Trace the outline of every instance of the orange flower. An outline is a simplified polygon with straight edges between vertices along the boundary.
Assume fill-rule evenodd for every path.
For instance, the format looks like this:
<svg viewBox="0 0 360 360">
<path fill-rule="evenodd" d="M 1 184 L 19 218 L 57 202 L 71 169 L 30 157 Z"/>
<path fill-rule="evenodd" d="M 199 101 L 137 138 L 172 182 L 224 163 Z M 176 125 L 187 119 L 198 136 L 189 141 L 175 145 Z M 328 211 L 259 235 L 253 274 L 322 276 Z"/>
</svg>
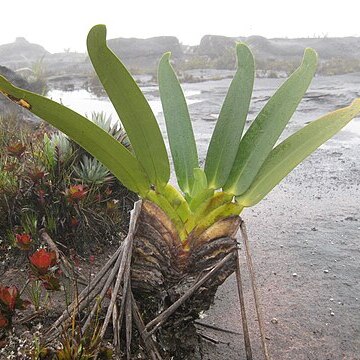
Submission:
<svg viewBox="0 0 360 360">
<path fill-rule="evenodd" d="M 9 325 L 9 321 L 1 312 L 0 310 L 0 329 L 5 328 Z"/>
<path fill-rule="evenodd" d="M 26 149 L 26 146 L 19 142 L 17 144 L 13 145 L 7 146 L 7 151 L 9 155 L 19 158 L 23 155 Z"/>
<path fill-rule="evenodd" d="M 68 190 L 67 188 L 66 194 L 68 197 L 69 202 L 79 201 L 83 199 L 86 195 L 87 193 L 83 185 L 72 185 L 74 186 L 70 186 Z"/>
<path fill-rule="evenodd" d="M 38 250 L 29 258 L 31 264 L 35 270 L 36 270 L 39 275 L 44 275 L 48 272 L 50 268 L 56 265 L 57 260 L 56 253 L 53 251 L 47 251 L 46 249 L 42 248 Z"/>
<path fill-rule="evenodd" d="M 30 235 L 26 233 L 21 233 L 23 234 L 16 234 L 16 244 L 19 248 L 23 250 L 27 250 L 30 248 L 32 241 L 31 237 Z"/>
<path fill-rule="evenodd" d="M 18 290 L 16 286 L 6 286 L 4 287 L 0 286 L 0 302 L 4 304 L 12 312 L 15 308 L 17 299 L 19 294 Z"/>
</svg>

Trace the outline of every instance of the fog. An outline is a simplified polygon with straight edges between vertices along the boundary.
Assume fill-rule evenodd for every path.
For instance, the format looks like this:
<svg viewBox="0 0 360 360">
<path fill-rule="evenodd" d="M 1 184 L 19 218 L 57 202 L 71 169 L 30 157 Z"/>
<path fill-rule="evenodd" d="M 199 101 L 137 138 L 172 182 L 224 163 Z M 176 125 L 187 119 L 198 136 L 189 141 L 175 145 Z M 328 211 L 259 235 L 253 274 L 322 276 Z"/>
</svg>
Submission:
<svg viewBox="0 0 360 360">
<path fill-rule="evenodd" d="M 130 37 L 145 38 L 162 35 L 169 35 L 178 37 L 181 43 L 191 45 L 198 44 L 203 35 L 210 34 L 236 37 L 241 36 L 260 35 L 268 38 L 281 37 L 295 38 L 300 37 L 332 37 L 359 36 L 360 32 L 358 24 L 359 2 L 355 0 L 345 0 L 338 2 L 304 0 L 293 4 L 284 0 L 246 2 L 233 0 L 213 1 L 197 1 L 183 0 L 178 2 L 165 0 L 123 2 L 112 0 L 98 2 L 92 1 L 74 1 L 66 0 L 55 2 L 44 0 L 32 1 L 19 0 L 15 2 L 3 2 L 0 29 L 0 44 L 12 43 L 16 37 L 25 37 L 29 42 L 41 44 L 50 52 L 60 52 L 66 49 L 81 52 L 85 51 L 85 41 L 87 32 L 94 24 L 103 23 L 107 25 L 109 38 L 122 37 Z"/>
</svg>

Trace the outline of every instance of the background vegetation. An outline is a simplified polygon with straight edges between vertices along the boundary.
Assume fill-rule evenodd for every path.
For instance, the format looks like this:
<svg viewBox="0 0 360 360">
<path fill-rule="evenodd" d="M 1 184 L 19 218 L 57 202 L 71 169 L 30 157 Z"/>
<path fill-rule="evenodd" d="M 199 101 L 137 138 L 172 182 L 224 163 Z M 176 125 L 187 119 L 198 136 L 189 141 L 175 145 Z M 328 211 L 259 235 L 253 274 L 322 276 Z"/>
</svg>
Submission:
<svg viewBox="0 0 360 360">
<path fill-rule="evenodd" d="M 65 249 L 75 249 L 83 253 L 108 244 L 118 237 L 120 232 L 127 227 L 128 210 L 131 209 L 136 196 L 123 187 L 104 166 L 64 135 L 43 123 L 35 125 L 20 121 L 15 114 L 0 115 L 0 211 L 2 215 L 0 219 L 0 240 L 3 248 L 13 247 L 16 234 L 26 233 L 30 234 L 36 246 L 40 228 L 44 228 Z M 119 125 L 112 125 L 112 120 L 103 113 L 97 114 L 93 113 L 92 119 L 124 144 L 129 147 L 126 135 Z"/>
</svg>

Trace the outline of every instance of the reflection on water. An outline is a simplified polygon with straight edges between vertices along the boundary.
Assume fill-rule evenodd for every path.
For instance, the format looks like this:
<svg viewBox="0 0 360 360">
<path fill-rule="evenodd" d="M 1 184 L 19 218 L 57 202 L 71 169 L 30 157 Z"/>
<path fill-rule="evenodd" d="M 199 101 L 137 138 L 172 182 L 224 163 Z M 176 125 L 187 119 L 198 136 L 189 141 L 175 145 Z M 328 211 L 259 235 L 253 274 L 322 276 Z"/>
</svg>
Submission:
<svg viewBox="0 0 360 360">
<path fill-rule="evenodd" d="M 118 118 L 116 112 L 108 98 L 103 97 L 99 97 L 91 93 L 84 89 L 79 90 L 71 91 L 53 90 L 49 92 L 48 97 L 55 101 L 59 102 L 77 112 L 81 114 L 90 116 L 91 112 L 100 112 L 102 111 L 112 116 L 113 120 Z M 200 91 L 190 90 L 185 92 L 185 96 L 189 105 L 201 101 L 198 99 L 193 99 L 192 97 L 200 94 Z M 148 100 L 155 115 L 157 115 L 162 112 L 161 103 L 159 99 Z"/>
</svg>

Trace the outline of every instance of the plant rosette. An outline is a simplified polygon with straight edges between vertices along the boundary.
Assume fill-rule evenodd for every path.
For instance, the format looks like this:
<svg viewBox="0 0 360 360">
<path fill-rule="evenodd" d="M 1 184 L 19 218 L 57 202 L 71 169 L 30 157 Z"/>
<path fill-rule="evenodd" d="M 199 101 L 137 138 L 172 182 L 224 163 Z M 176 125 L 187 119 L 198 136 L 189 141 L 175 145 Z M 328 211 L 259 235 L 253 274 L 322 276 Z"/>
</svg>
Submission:
<svg viewBox="0 0 360 360">
<path fill-rule="evenodd" d="M 86 197 L 87 193 L 86 188 L 82 185 L 72 185 L 65 191 L 65 195 L 66 195 L 69 202 L 70 203 L 78 202 L 82 200 Z"/>
<path fill-rule="evenodd" d="M 44 170 L 35 167 L 27 172 L 28 177 L 31 179 L 35 186 L 36 185 L 46 176 L 44 175 L 46 175 Z"/>
<path fill-rule="evenodd" d="M 16 309 L 22 310 L 26 308 L 29 303 L 29 301 L 21 299 L 19 291 L 16 286 L 4 286 L 0 285 L 0 329 L 6 328 L 11 325 L 11 320 L 14 314 Z"/>
<path fill-rule="evenodd" d="M 43 285 L 47 290 L 51 290 L 55 291 L 60 289 L 58 260 L 56 253 L 43 248 L 39 249 L 32 255 L 29 258 L 31 269 L 36 278 L 42 281 Z"/>
<path fill-rule="evenodd" d="M 30 234 L 26 233 L 19 233 L 15 234 L 15 244 L 19 249 L 24 250 L 29 250 L 33 242 L 33 241 Z"/>
<path fill-rule="evenodd" d="M 26 148 L 27 147 L 23 144 L 19 142 L 19 143 L 12 145 L 7 146 L 6 150 L 7 150 L 8 155 L 18 158 L 20 158 L 24 155 Z"/>
<path fill-rule="evenodd" d="M 138 194 L 143 201 L 132 252 L 131 287 L 144 312 L 154 316 L 160 313 L 164 298 L 174 303 L 193 281 L 234 250 L 236 233 L 240 225 L 239 215 L 243 209 L 256 205 L 299 164 L 346 125 L 360 113 L 360 98 L 307 124 L 284 140 L 278 141 L 305 94 L 316 72 L 317 54 L 313 49 L 306 49 L 301 64 L 271 97 L 244 132 L 253 92 L 255 63 L 251 49 L 244 43 L 236 43 L 237 69 L 231 82 L 212 135 L 203 168 L 199 159 L 189 111 L 184 94 L 170 61 L 170 53 L 164 54 L 159 63 L 158 73 L 159 89 L 172 161 L 169 157 L 162 133 L 151 108 L 144 95 L 124 65 L 106 44 L 106 26 L 97 24 L 90 30 L 87 40 L 88 54 L 98 76 L 115 109 L 131 143 L 131 150 L 89 119 L 58 103 L 44 97 L 16 87 L 0 75 L 0 93 L 53 125 L 76 142 L 101 163 L 128 189 Z M 190 312 L 195 316 L 211 306 L 217 288 L 236 268 L 233 260 L 207 284 L 206 290 L 193 296 L 184 313 L 180 308 L 178 315 L 182 322 L 168 323 L 170 353 L 179 356 L 179 347 L 189 350 L 191 333 L 187 324 Z M 69 202 L 76 204 L 87 196 L 83 185 L 72 185 L 65 194 Z M 178 188 L 170 184 L 170 162 L 174 165 Z M 52 261 L 49 257 L 39 270 L 44 276 Z M 176 329 L 176 341 L 170 329 Z M 150 298 L 155 299 L 151 304 L 145 301 Z"/>
</svg>

